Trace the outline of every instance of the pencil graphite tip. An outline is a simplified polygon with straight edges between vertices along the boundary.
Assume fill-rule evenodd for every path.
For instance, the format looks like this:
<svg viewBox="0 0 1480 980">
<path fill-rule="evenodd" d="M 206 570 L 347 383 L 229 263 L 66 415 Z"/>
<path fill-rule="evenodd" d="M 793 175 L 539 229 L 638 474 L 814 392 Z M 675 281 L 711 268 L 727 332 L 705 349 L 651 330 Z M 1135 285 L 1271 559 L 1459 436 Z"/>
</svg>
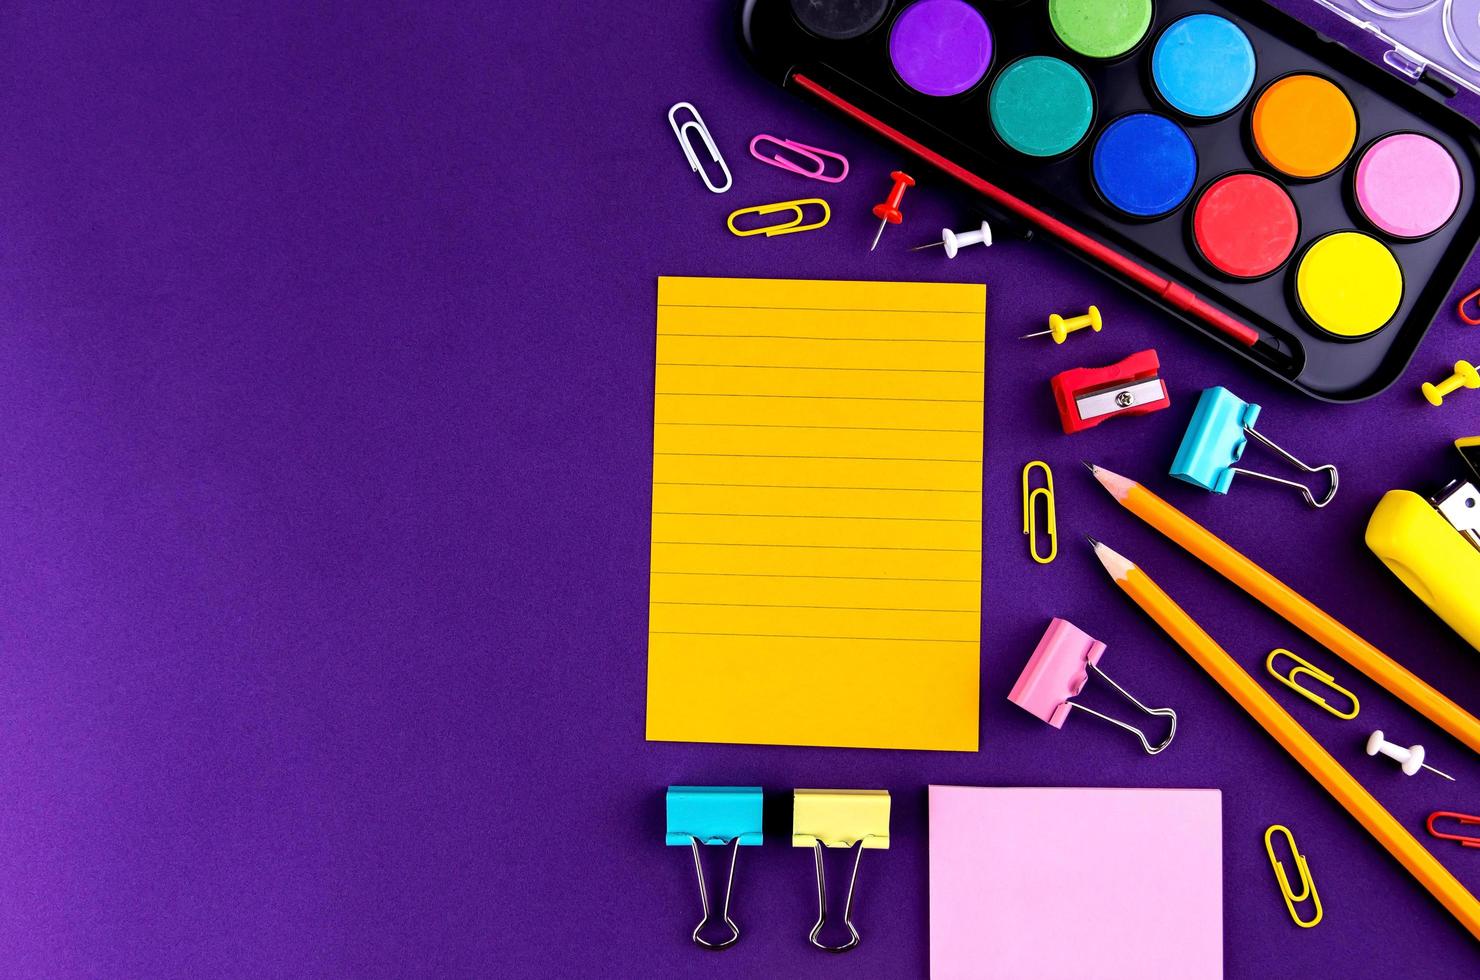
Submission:
<svg viewBox="0 0 1480 980">
<path fill-rule="evenodd" d="M 1100 542 L 1091 535 L 1086 534 L 1085 537 L 1090 544 L 1092 548 L 1098 549 Z"/>
<path fill-rule="evenodd" d="M 1081 460 L 1082 464 L 1092 473 L 1098 473 L 1098 467 L 1094 464 L 1086 460 Z"/>
</svg>

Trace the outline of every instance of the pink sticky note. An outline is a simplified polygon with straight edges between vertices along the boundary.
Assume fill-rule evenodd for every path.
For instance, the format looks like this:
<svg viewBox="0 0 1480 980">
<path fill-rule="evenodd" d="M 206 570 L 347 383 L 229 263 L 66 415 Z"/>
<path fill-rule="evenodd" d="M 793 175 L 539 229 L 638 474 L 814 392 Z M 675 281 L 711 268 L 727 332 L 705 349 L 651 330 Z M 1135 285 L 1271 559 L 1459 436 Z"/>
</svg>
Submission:
<svg viewBox="0 0 1480 980">
<path fill-rule="evenodd" d="M 1223 974 L 1221 820 L 1221 791 L 1209 789 L 981 788 L 931 785 L 929 792 L 930 938 L 932 980 L 1032 977 L 1036 980 L 1144 980 L 1148 977 L 1175 977 L 1179 980 L 1221 980 Z"/>
</svg>

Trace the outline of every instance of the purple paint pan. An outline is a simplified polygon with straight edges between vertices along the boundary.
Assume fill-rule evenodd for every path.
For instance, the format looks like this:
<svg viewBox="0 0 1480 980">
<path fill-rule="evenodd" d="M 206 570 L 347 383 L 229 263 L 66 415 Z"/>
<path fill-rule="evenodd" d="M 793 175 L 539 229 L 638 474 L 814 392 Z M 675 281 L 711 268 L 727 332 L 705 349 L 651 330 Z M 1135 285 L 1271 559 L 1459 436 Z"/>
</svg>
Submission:
<svg viewBox="0 0 1480 980">
<path fill-rule="evenodd" d="M 963 0 L 918 0 L 900 14 L 891 28 L 889 47 L 891 62 L 900 79 L 913 90 L 929 96 L 954 96 L 971 89 L 984 77 L 990 64 L 993 50 L 992 32 L 981 13 Z"/>
</svg>

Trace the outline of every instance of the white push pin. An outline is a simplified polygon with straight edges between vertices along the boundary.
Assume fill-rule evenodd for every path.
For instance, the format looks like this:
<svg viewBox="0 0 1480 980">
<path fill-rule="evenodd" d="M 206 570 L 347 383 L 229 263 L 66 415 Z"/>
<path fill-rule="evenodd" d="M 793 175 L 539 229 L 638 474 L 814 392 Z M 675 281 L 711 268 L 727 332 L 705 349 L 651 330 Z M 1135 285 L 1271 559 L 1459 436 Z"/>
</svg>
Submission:
<svg viewBox="0 0 1480 980">
<path fill-rule="evenodd" d="M 983 220 L 978 230 L 964 231 L 960 233 L 953 232 L 948 228 L 943 228 L 941 241 L 911 248 L 911 252 L 935 247 L 944 246 L 947 257 L 953 260 L 960 248 L 979 243 L 989 246 L 993 244 L 991 229 L 988 222 Z"/>
<path fill-rule="evenodd" d="M 1423 746 L 1416 744 L 1407 748 L 1385 741 L 1383 730 L 1375 730 L 1366 742 L 1366 752 L 1369 756 L 1384 755 L 1399 762 L 1405 775 L 1415 775 L 1421 767 L 1454 782 L 1453 777 L 1424 763 L 1425 751 Z"/>
</svg>

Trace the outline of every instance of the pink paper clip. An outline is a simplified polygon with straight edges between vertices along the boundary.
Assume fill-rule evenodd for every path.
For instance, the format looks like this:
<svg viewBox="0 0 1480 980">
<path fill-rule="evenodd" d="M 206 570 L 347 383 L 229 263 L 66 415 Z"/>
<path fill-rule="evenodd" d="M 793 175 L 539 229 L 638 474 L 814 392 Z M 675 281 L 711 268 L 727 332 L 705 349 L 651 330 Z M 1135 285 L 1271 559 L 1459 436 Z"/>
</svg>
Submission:
<svg viewBox="0 0 1480 980">
<path fill-rule="evenodd" d="M 1054 617 L 1009 695 L 1009 700 L 1056 728 L 1061 728 L 1073 708 L 1077 708 L 1135 734 L 1148 754 L 1155 755 L 1167 747 L 1175 736 L 1177 716 L 1171 708 L 1148 708 L 1113 681 L 1098 665 L 1107 646 L 1064 620 Z M 1091 670 L 1143 713 L 1168 717 L 1171 723 L 1170 731 L 1161 743 L 1153 745 L 1140 729 L 1071 700 L 1083 690 L 1088 681 Z"/>
<path fill-rule="evenodd" d="M 830 183 L 840 183 L 847 175 L 849 167 L 847 159 L 840 154 L 790 140 L 783 140 L 767 134 L 760 134 L 753 138 L 749 145 L 750 154 L 762 162 L 802 176 Z M 789 151 L 812 163 L 816 169 L 806 169 L 778 152 L 766 157 L 756 147 L 763 142 L 768 142 L 784 150 Z M 827 162 L 824 158 L 838 160 L 843 168 L 836 176 L 826 176 Z"/>
</svg>

